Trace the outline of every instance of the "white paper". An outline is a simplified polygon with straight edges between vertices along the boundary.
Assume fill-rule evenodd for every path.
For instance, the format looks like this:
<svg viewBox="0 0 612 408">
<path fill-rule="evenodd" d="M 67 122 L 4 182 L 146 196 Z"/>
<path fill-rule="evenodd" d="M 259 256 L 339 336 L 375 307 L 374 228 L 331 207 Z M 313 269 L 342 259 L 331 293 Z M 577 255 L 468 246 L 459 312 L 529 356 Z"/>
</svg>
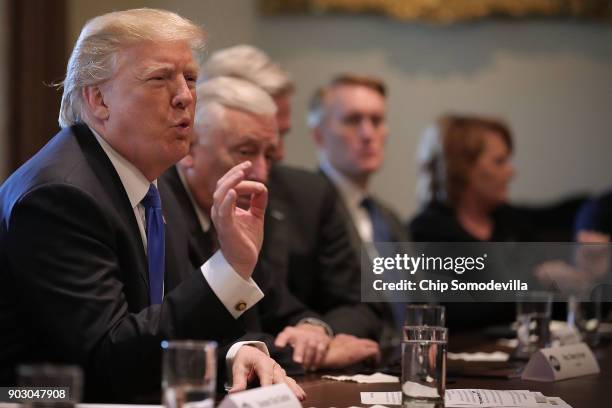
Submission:
<svg viewBox="0 0 612 408">
<path fill-rule="evenodd" d="M 441 398 L 436 387 L 423 385 L 419 383 L 407 381 L 402 385 L 402 390 L 405 395 L 408 395 L 414 398 L 421 398 L 430 399 Z"/>
<path fill-rule="evenodd" d="M 445 407 L 516 407 L 539 406 L 534 394 L 526 390 L 498 390 L 476 389 L 448 389 L 445 394 Z"/>
<path fill-rule="evenodd" d="M 517 348 L 519 343 L 517 338 L 511 339 L 502 338 L 497 340 L 497 345 L 502 346 L 500 347 L 505 347 L 513 349 Z"/>
<path fill-rule="evenodd" d="M 569 408 L 573 408 L 560 398 L 556 397 L 547 397 L 538 392 L 533 392 L 526 390 L 497 390 L 475 389 L 447 389 L 445 395 L 445 408 L 471 408 L 475 407 L 484 408 Z M 361 392 L 361 403 L 369 405 L 372 404 L 401 405 L 402 392 Z"/>
<path fill-rule="evenodd" d="M 361 404 L 371 405 L 375 404 L 384 405 L 401 405 L 402 395 L 400 391 L 394 392 L 360 392 L 361 400 Z"/>
<path fill-rule="evenodd" d="M 378 372 L 370 375 L 356 374 L 358 375 L 344 375 L 338 376 L 324 375 L 320 378 L 341 381 L 361 383 L 399 383 L 399 377 L 394 376 Z"/>
<path fill-rule="evenodd" d="M 465 353 L 447 353 L 447 358 L 451 360 L 477 361 L 480 362 L 499 362 L 508 361 L 509 357 L 509 354 L 504 352 L 498 351 L 489 353 L 485 352 Z"/>
<path fill-rule="evenodd" d="M 275 408 L 301 408 L 302 406 L 297 398 L 285 383 L 255 388 L 250 390 L 229 394 L 225 397 L 218 408 L 264 407 Z"/>
<path fill-rule="evenodd" d="M 75 405 L 79 408 L 163 408 L 163 405 L 148 405 L 126 404 L 105 404 L 85 403 Z"/>
</svg>

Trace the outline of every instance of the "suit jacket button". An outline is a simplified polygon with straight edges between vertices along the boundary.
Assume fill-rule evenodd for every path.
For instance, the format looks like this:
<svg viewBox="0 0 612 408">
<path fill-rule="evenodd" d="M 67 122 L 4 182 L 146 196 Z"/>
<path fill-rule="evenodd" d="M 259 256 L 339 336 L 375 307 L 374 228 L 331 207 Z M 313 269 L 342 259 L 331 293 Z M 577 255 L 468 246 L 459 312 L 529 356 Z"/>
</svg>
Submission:
<svg viewBox="0 0 612 408">
<path fill-rule="evenodd" d="M 243 311 L 245 310 L 247 306 L 246 302 L 242 301 L 239 301 L 235 306 L 235 310 L 238 311 Z"/>
</svg>

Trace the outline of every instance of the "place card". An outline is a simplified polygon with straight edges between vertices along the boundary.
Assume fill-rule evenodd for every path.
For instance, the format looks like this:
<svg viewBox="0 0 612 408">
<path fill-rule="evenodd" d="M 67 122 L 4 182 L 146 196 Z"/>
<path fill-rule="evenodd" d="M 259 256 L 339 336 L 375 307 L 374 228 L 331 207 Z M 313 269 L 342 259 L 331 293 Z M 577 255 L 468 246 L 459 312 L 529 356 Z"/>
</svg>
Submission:
<svg viewBox="0 0 612 408">
<path fill-rule="evenodd" d="M 271 386 L 261 387 L 245 391 L 229 394 L 225 397 L 218 408 L 241 408 L 245 407 L 254 408 L 301 408 L 302 406 L 300 402 L 287 385 L 283 383 L 279 383 Z"/>
<path fill-rule="evenodd" d="M 529 361 L 525 367 L 521 376 L 522 380 L 545 381 L 555 381 L 587 375 L 596 374 L 600 372 L 599 366 L 592 352 L 585 343 L 578 343 L 564 346 L 542 349 L 532 355 Z"/>
</svg>

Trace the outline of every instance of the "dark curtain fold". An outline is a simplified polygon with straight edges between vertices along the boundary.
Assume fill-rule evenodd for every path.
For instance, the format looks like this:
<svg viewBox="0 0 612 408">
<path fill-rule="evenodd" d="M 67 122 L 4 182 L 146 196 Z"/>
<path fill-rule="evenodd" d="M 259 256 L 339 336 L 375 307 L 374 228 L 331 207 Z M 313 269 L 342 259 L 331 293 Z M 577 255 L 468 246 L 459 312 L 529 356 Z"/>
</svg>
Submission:
<svg viewBox="0 0 612 408">
<path fill-rule="evenodd" d="M 66 47 L 67 25 L 66 0 L 8 0 L 8 8 L 9 56 L 8 142 L 9 162 L 7 171 L 11 172 L 28 159 L 56 133 L 59 128 L 57 120 L 61 97 L 61 93 L 50 85 L 63 79 L 67 57 Z"/>
</svg>

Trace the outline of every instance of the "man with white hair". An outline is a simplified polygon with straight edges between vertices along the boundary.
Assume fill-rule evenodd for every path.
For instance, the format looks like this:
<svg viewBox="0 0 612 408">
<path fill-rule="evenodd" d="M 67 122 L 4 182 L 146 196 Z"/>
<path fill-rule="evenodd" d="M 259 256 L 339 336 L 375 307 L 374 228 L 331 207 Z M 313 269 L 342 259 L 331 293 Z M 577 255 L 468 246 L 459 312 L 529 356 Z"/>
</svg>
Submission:
<svg viewBox="0 0 612 408">
<path fill-rule="evenodd" d="M 44 362 L 81 365 L 85 373 L 85 400 L 129 402 L 160 389 L 160 341 L 167 339 L 210 339 L 227 345 L 243 333 L 236 319 L 263 296 L 251 277 L 262 243 L 267 191 L 263 184 L 244 179 L 252 164 L 248 161 L 234 167 L 218 181 L 210 216 L 219 237 L 220 249 L 195 270 L 180 253 L 188 235 L 174 214 L 175 201 L 160 201 L 157 179 L 165 170 L 186 155 L 191 144 L 198 62 L 204 47 L 205 33 L 201 28 L 170 11 L 139 9 L 106 14 L 92 19 L 84 27 L 69 59 L 59 120 L 62 130 L 0 187 L 0 340 L 0 384 L 14 384 L 14 369 L 18 364 Z M 285 381 L 301 399 L 304 393 L 269 356 L 260 343 L 252 347 L 238 343 L 225 347 L 236 390 L 245 389 L 247 380 L 256 372 L 262 385 Z M 250 197 L 249 210 L 234 208 L 239 194 Z"/>
<path fill-rule="evenodd" d="M 291 129 L 291 98 L 295 90 L 295 86 L 288 74 L 277 64 L 270 60 L 268 56 L 257 48 L 247 45 L 238 45 L 214 52 L 207 61 L 202 72 L 204 79 L 208 79 L 221 76 L 241 78 L 254 84 L 261 88 L 271 96 L 276 106 L 276 122 L 280 137 L 274 153 L 275 162 L 283 161 L 285 155 L 284 138 Z"/>
<path fill-rule="evenodd" d="M 270 171 L 268 186 L 270 194 L 269 208 L 265 225 L 266 241 L 276 240 L 274 246 L 264 244 L 261 256 L 276 265 L 277 275 L 287 283 L 291 292 L 310 308 L 323 315 L 335 333 L 346 333 L 361 337 L 379 339 L 382 327 L 380 310 L 360 302 L 361 293 L 359 263 L 359 256 L 352 251 L 347 230 L 337 205 L 338 197 L 333 188 L 315 173 L 279 163 L 285 153 L 273 155 L 275 162 Z M 262 51 L 249 45 L 238 45 L 214 52 L 202 68 L 203 79 L 227 76 L 243 79 L 260 87 L 272 97 L 277 107 L 277 124 L 282 141 L 291 126 L 290 98 L 295 87 L 289 76 Z M 278 231 L 272 236 L 267 232 L 272 229 Z"/>
<path fill-rule="evenodd" d="M 181 205 L 183 214 L 191 229 L 190 259 L 194 265 L 199 265 L 217 245 L 216 232 L 210 222 L 210 213 L 214 198 L 216 184 L 226 171 L 241 162 L 248 160 L 254 165 L 246 172 L 246 179 L 266 184 L 273 159 L 273 153 L 278 143 L 278 135 L 275 118 L 276 107 L 271 97 L 259 87 L 240 79 L 227 77 L 218 77 L 199 83 L 197 90 L 198 100 L 194 130 L 196 137 L 188 155 L 174 167 L 165 173 L 163 179 Z M 288 291 L 285 280 L 278 277 L 286 273 L 286 267 L 275 258 L 282 240 L 287 238 L 282 230 L 266 219 L 264 247 L 253 277 L 265 294 L 265 299 L 243 316 L 247 329 L 255 332 L 263 331 L 277 336 L 274 344 L 282 349 L 288 344 L 293 347 L 293 360 L 308 369 L 315 369 L 321 367 L 338 368 L 377 356 L 378 348 L 375 342 L 346 335 L 331 339 L 331 329 L 318 314 L 309 310 Z M 249 201 L 239 197 L 238 205 L 248 210 Z"/>
</svg>

